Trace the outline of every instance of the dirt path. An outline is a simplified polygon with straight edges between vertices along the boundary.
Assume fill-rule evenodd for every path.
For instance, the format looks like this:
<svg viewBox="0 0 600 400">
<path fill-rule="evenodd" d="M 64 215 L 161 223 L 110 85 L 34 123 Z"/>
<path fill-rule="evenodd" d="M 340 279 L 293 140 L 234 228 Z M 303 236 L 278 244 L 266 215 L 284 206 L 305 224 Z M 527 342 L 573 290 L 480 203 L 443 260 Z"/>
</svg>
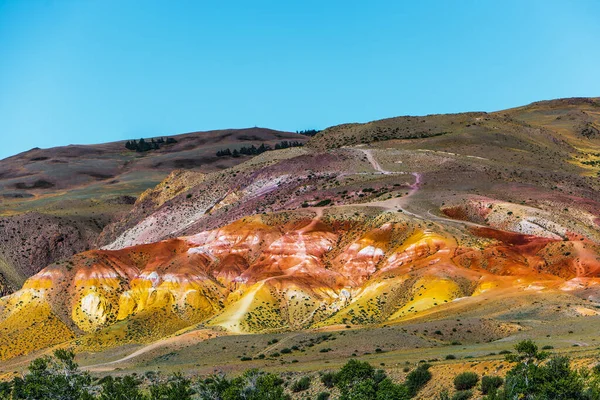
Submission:
<svg viewBox="0 0 600 400">
<path fill-rule="evenodd" d="M 428 220 L 481 228 L 487 226 L 468 221 L 457 220 L 436 215 L 431 213 L 429 209 L 426 216 L 409 211 L 406 208 L 409 199 L 418 192 L 422 184 L 422 175 L 417 172 L 410 173 L 415 179 L 414 184 L 406 183 L 410 189 L 407 195 L 402 197 L 362 204 L 359 204 L 363 206 L 375 206 L 384 208 L 390 210 L 401 211 L 405 214 L 421 220 Z M 396 172 L 384 170 L 374 156 L 371 149 L 356 149 L 364 153 L 374 169 L 383 174 L 403 174 L 403 172 Z"/>
<path fill-rule="evenodd" d="M 157 349 L 180 345 L 193 344 L 215 337 L 215 332 L 211 330 L 196 330 L 159 340 L 147 345 L 120 359 L 109 362 L 80 367 L 84 370 L 98 372 L 114 370 L 114 364 L 119 364 L 128 361 Z"/>
<path fill-rule="evenodd" d="M 394 174 L 395 172 L 384 170 L 379 163 L 374 157 L 371 149 L 359 149 L 359 151 L 363 152 L 366 156 L 368 160 L 371 164 L 375 170 L 383 174 Z"/>
<path fill-rule="evenodd" d="M 428 217 L 432 220 L 449 223 L 458 224 L 459 224 L 472 227 L 481 228 L 488 228 L 490 227 L 476 223 L 468 221 L 458 220 L 445 217 L 442 217 L 431 213 L 431 209 L 427 211 L 427 213 Z"/>
</svg>

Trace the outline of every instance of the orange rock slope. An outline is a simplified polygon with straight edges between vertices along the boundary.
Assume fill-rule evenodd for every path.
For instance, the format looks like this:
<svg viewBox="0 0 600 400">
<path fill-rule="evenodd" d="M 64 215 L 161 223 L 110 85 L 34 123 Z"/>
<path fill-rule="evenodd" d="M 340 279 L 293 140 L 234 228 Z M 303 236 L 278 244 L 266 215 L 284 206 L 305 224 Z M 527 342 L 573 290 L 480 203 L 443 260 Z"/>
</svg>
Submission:
<svg viewBox="0 0 600 400">
<path fill-rule="evenodd" d="M 28 280 L 21 290 L 0 300 L 0 357 L 4 359 L 70 340 L 86 348 L 98 348 L 130 342 L 149 341 L 200 323 L 215 329 L 237 333 L 306 328 L 340 324 L 356 325 L 399 321 L 420 316 L 426 311 L 463 298 L 496 291 L 567 290 L 598 284 L 600 246 L 586 240 L 569 240 L 524 235 L 487 228 L 468 228 L 448 230 L 443 226 L 388 212 L 369 217 L 348 216 L 330 209 L 327 214 L 290 213 L 247 217 L 221 228 L 190 236 L 117 250 L 93 250 L 75 256 L 68 261 L 53 264 Z"/>
</svg>

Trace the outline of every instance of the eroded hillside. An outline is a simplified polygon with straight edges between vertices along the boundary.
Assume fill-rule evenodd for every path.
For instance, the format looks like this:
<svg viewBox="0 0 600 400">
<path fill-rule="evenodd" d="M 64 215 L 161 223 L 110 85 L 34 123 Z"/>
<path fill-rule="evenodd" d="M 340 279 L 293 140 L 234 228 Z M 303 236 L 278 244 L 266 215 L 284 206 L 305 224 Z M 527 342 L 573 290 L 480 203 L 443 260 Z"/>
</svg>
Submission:
<svg viewBox="0 0 600 400">
<path fill-rule="evenodd" d="M 600 117 L 597 99 L 573 99 L 540 103 L 501 112 L 394 118 L 365 124 L 343 125 L 325 130 L 310 140 L 308 146 L 264 153 L 224 170 L 199 172 L 177 171 L 138 199 L 130 212 L 107 226 L 100 237 L 102 249 L 94 249 L 54 263 L 28 280 L 21 290 L 0 300 L 0 356 L 5 359 L 64 342 L 81 351 L 107 349 L 128 344 L 152 342 L 176 333 L 202 332 L 201 338 L 242 334 L 390 325 L 447 320 L 459 315 L 490 319 L 485 324 L 498 326 L 496 338 L 514 333 L 515 310 L 531 306 L 531 298 L 554 298 L 576 306 L 557 309 L 550 306 L 527 308 L 527 320 L 548 321 L 564 315 L 596 318 L 600 284 L 600 137 L 595 133 Z"/>
<path fill-rule="evenodd" d="M 173 136 L 155 149 L 140 151 L 125 147 L 125 141 L 95 145 L 76 145 L 47 149 L 35 149 L 0 161 L 0 277 L 0 294 L 10 293 L 20 288 L 25 280 L 52 262 L 69 257 L 81 251 L 98 247 L 110 233 L 110 224 L 127 216 L 139 196 L 138 203 L 149 209 L 159 205 L 179 192 L 198 183 L 204 174 L 225 169 L 244 161 L 250 156 L 232 157 L 217 157 L 216 152 L 223 149 L 265 145 L 273 146 L 284 141 L 305 142 L 307 138 L 301 135 L 259 128 L 198 132 Z M 164 186 L 154 187 L 166 177 Z"/>
</svg>

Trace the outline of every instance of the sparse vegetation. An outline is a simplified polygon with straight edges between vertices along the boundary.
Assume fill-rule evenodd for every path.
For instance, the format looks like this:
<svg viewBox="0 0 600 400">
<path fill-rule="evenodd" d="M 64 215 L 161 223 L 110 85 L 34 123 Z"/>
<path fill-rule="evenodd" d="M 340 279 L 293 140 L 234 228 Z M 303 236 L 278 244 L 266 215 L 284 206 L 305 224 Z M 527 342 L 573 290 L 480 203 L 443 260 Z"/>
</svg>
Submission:
<svg viewBox="0 0 600 400">
<path fill-rule="evenodd" d="M 525 340 L 520 342 L 515 346 L 516 354 L 506 354 L 506 360 L 513 363 L 513 367 L 507 372 L 505 380 L 498 376 L 484 376 L 481 380 L 481 392 L 489 400 L 534 399 L 595 399 L 600 398 L 600 367 L 596 365 L 590 369 L 585 368 L 578 370 L 572 368 L 570 359 L 565 356 L 554 355 L 538 350 L 538 346 L 531 340 Z M 454 378 L 455 393 L 451 398 L 447 391 L 443 391 L 439 394 L 438 399 L 467 399 L 473 396 L 472 389 L 476 386 L 479 379 L 478 375 L 472 372 L 464 372 Z"/>
</svg>

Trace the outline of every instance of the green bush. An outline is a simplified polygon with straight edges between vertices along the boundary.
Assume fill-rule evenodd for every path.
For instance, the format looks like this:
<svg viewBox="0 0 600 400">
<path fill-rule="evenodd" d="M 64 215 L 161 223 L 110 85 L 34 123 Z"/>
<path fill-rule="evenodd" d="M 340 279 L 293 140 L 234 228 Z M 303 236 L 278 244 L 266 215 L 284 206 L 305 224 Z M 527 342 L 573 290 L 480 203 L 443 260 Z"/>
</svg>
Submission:
<svg viewBox="0 0 600 400">
<path fill-rule="evenodd" d="M 471 389 L 479 382 L 479 377 L 476 373 L 472 372 L 464 372 L 454 377 L 454 386 L 456 390 L 466 390 Z"/>
<path fill-rule="evenodd" d="M 445 389 L 441 391 L 436 398 L 436 400 L 451 400 L 450 396 L 447 389 Z"/>
<path fill-rule="evenodd" d="M 452 396 L 451 400 L 466 400 L 470 399 L 473 395 L 472 391 L 468 390 L 461 390 L 461 391 L 454 392 L 456 393 Z"/>
<path fill-rule="evenodd" d="M 288 400 L 289 396 L 284 393 L 283 385 L 283 380 L 278 376 L 274 374 L 265 373 L 255 369 L 244 372 L 243 375 L 232 380 L 228 384 L 220 386 L 225 390 L 217 393 L 219 398 L 223 400 L 236 400 L 240 399 L 251 400 Z M 200 398 L 212 398 L 205 395 L 201 394 Z"/>
<path fill-rule="evenodd" d="M 13 380 L 13 394 L 12 398 L 19 399 L 54 399 L 77 400 L 84 400 L 94 398 L 88 393 L 92 382 L 90 375 L 86 372 L 81 372 L 77 364 L 74 360 L 74 353 L 70 351 L 62 349 L 54 350 L 53 356 L 46 356 L 33 360 L 28 367 L 28 373 L 22 378 L 18 377 Z"/>
<path fill-rule="evenodd" d="M 407 400 L 410 398 L 408 388 L 404 385 L 395 384 L 388 378 L 383 370 L 376 370 L 369 364 L 365 362 L 361 362 L 355 359 L 351 359 L 335 376 L 335 382 L 341 393 L 340 400 Z"/>
<path fill-rule="evenodd" d="M 487 375 L 482 377 L 481 382 L 481 390 L 484 395 L 486 395 L 495 392 L 495 390 L 499 388 L 503 384 L 503 380 L 501 377 L 497 376 L 491 376 Z"/>
<path fill-rule="evenodd" d="M 407 375 L 405 384 L 411 397 L 414 397 L 423 386 L 425 386 L 432 376 L 431 372 L 428 370 L 430 366 L 428 363 L 420 365 L 414 370 Z"/>
<path fill-rule="evenodd" d="M 317 207 L 323 207 L 328 205 L 333 201 L 330 199 L 326 199 L 319 202 L 314 206 Z"/>
<path fill-rule="evenodd" d="M 317 396 L 316 400 L 329 400 L 330 396 L 330 393 L 328 392 L 320 392 Z"/>
<path fill-rule="evenodd" d="M 300 392 L 309 389 L 311 381 L 309 376 L 304 376 L 293 383 L 292 388 L 291 388 L 294 393 Z"/>
<path fill-rule="evenodd" d="M 195 392 L 191 389 L 191 381 L 187 379 L 180 374 L 175 374 L 170 378 L 168 382 L 162 383 L 156 383 L 150 386 L 150 400 L 191 400 L 192 396 Z"/>
<path fill-rule="evenodd" d="M 523 355 L 520 350 L 519 358 L 524 357 L 523 361 L 519 362 L 512 370 L 508 372 L 506 378 L 505 391 L 506 397 L 511 398 L 519 397 L 526 398 L 583 400 L 589 398 L 585 395 L 584 386 L 584 382 L 585 376 L 570 368 L 570 361 L 567 357 L 561 356 L 554 356 L 545 363 L 540 362 L 546 358 L 544 354 L 535 352 L 528 355 Z"/>
<path fill-rule="evenodd" d="M 376 400 L 401 400 L 405 399 L 407 400 L 411 397 L 406 386 L 399 384 L 395 384 L 388 378 L 383 379 L 377 387 Z"/>
<path fill-rule="evenodd" d="M 336 378 L 336 374 L 331 372 L 326 372 L 328 373 L 324 373 L 321 377 L 321 381 L 324 386 L 328 388 L 332 388 L 335 386 Z"/>
<path fill-rule="evenodd" d="M 372 379 L 375 372 L 374 368 L 369 364 L 365 362 L 361 362 L 355 359 L 351 359 L 345 364 L 337 374 L 335 379 L 337 387 L 343 392 L 349 392 L 360 383 Z"/>
<path fill-rule="evenodd" d="M 146 398 L 140 390 L 141 380 L 129 375 L 127 376 L 113 378 L 111 375 L 104 378 L 99 382 L 102 388 L 99 397 L 100 400 L 144 400 Z"/>
</svg>

